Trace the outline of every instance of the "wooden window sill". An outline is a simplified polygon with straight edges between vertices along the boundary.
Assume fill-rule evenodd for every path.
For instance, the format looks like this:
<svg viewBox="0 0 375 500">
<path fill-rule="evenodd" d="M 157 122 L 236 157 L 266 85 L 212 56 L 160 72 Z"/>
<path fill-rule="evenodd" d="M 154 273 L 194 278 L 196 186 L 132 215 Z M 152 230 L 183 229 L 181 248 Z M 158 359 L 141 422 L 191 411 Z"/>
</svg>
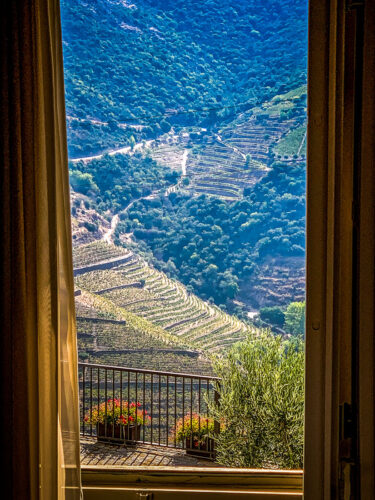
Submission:
<svg viewBox="0 0 375 500">
<path fill-rule="evenodd" d="M 81 474 L 85 500 L 97 500 L 105 498 L 107 500 L 128 499 L 161 500 L 166 499 L 170 500 L 175 499 L 233 500 L 237 498 L 262 499 L 289 499 L 303 498 L 303 470 L 295 470 L 236 469 L 222 468 L 209 469 L 205 468 L 148 466 L 144 467 L 131 466 L 127 467 L 83 466 Z"/>
</svg>

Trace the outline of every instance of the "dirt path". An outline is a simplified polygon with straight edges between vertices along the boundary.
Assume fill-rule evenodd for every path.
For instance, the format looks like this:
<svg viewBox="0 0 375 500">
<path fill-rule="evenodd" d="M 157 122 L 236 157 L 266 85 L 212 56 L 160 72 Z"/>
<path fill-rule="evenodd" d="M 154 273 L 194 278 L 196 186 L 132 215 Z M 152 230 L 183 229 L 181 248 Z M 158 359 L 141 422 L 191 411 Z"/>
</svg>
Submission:
<svg viewBox="0 0 375 500">
<path fill-rule="evenodd" d="M 154 142 L 154 140 L 150 140 L 135 144 L 132 150 L 131 146 L 127 146 L 120 148 L 113 149 L 100 154 L 84 157 L 69 160 L 73 163 L 81 162 L 86 163 L 102 158 L 106 155 L 113 156 L 120 154 L 132 154 L 136 151 L 145 148 L 150 147 Z"/>
<path fill-rule="evenodd" d="M 228 144 L 222 140 L 221 136 L 217 134 L 215 134 L 216 140 L 228 148 L 232 149 L 235 153 L 239 154 L 245 161 L 247 156 L 236 147 L 229 144 Z"/>
<path fill-rule="evenodd" d="M 109 230 L 105 233 L 102 239 L 105 242 L 109 244 L 113 244 L 112 237 L 115 231 L 119 221 L 119 215 L 117 214 L 115 214 L 112 219 L 111 222 L 111 226 Z"/>
<path fill-rule="evenodd" d="M 119 221 L 119 214 L 115 214 L 112 218 L 111 223 L 111 228 L 106 232 L 102 238 L 102 240 L 109 244 L 113 244 L 112 237 L 115 231 Z M 136 202 L 149 199 L 154 199 L 163 189 L 153 190 L 149 195 L 143 197 L 137 198 L 132 200 L 120 213 L 126 213 Z M 174 188 L 179 184 L 175 184 L 166 190 L 166 194 L 170 188 Z"/>
<path fill-rule="evenodd" d="M 299 157 L 303 146 L 305 142 L 307 134 L 307 129 L 304 135 L 298 150 L 297 155 Z"/>
<path fill-rule="evenodd" d="M 74 159 L 70 160 L 74 163 L 81 161 L 85 164 L 97 159 L 100 159 L 106 155 L 112 156 L 120 154 L 132 154 L 134 151 L 149 147 L 156 141 L 153 140 L 148 140 L 148 141 L 136 144 L 132 150 L 130 146 L 115 149 L 96 155 Z M 110 228 L 103 236 L 101 240 L 109 244 L 113 244 L 112 238 L 119 221 L 119 214 L 115 214 L 112 218 Z M 163 189 L 153 190 L 149 195 L 132 200 L 120 213 L 125 213 L 133 206 L 135 202 L 155 198 Z M 182 178 L 187 175 L 187 162 L 189 150 L 185 148 L 181 161 Z M 167 188 L 165 192 L 165 196 L 178 189 L 181 183 L 181 178 L 178 183 Z"/>
<path fill-rule="evenodd" d="M 186 176 L 187 174 L 186 163 L 187 165 L 187 160 L 189 152 L 187 149 L 185 149 L 183 154 L 181 166 L 182 174 L 182 176 Z"/>
<path fill-rule="evenodd" d="M 171 186 L 167 188 L 165 192 L 165 196 L 167 196 L 171 193 L 177 191 L 178 189 L 181 185 L 183 177 L 187 177 L 187 166 L 186 168 L 189 151 L 188 149 L 185 149 L 181 160 L 181 167 L 182 175 L 177 184 Z"/>
</svg>

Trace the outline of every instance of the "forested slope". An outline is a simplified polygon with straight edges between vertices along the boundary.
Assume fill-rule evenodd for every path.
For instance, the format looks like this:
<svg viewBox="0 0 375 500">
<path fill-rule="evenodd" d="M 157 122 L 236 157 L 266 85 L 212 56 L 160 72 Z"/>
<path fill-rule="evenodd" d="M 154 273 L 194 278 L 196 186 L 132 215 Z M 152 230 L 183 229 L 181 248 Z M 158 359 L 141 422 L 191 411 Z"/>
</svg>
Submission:
<svg viewBox="0 0 375 500">
<path fill-rule="evenodd" d="M 72 156 L 95 152 L 123 143 L 133 135 L 137 138 L 159 135 L 173 124 L 208 124 L 253 107 L 280 93 L 306 83 L 306 0 L 209 0 L 205 1 L 189 0 L 89 0 L 61 0 L 64 46 L 65 79 L 69 125 L 69 149 Z M 144 125 L 140 131 L 129 126 Z M 200 111 L 208 108 L 216 108 L 210 111 Z"/>
<path fill-rule="evenodd" d="M 65 76 L 69 151 L 72 188 L 74 241 L 78 244 L 105 237 L 114 221 L 114 241 L 141 254 L 158 269 L 179 280 L 192 292 L 232 313 L 243 315 L 246 309 L 301 300 L 304 294 L 304 261 L 306 110 L 307 0 L 209 0 L 205 1 L 189 0 L 62 0 Z"/>
</svg>

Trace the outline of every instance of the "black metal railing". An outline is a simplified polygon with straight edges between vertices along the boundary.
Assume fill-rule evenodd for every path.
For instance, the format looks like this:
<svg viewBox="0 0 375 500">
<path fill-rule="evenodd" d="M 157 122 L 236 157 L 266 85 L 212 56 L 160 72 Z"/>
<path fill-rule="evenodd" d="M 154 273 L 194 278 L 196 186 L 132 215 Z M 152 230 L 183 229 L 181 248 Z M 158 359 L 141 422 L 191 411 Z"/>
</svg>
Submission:
<svg viewBox="0 0 375 500">
<path fill-rule="evenodd" d="M 100 440 L 120 443 L 127 442 L 149 443 L 154 445 L 186 449 L 188 453 L 192 453 L 210 458 L 214 457 L 214 443 L 213 436 L 221 430 L 219 424 L 210 417 L 209 402 L 219 402 L 217 389 L 220 379 L 216 377 L 109 366 L 83 363 L 79 363 L 80 420 L 81 434 L 95 436 Z"/>
</svg>

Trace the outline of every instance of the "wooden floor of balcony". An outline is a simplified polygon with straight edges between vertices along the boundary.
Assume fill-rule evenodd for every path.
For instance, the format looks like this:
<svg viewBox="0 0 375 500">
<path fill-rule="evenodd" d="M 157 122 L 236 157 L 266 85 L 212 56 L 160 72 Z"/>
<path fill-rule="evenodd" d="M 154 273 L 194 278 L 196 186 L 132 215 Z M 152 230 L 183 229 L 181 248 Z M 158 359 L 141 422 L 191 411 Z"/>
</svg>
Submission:
<svg viewBox="0 0 375 500">
<path fill-rule="evenodd" d="M 142 444 L 120 446 L 111 444 L 107 444 L 98 442 L 95 437 L 81 436 L 81 465 L 87 465 L 110 466 L 166 466 L 219 467 L 212 461 L 188 455 L 182 450 L 154 445 Z"/>
</svg>

